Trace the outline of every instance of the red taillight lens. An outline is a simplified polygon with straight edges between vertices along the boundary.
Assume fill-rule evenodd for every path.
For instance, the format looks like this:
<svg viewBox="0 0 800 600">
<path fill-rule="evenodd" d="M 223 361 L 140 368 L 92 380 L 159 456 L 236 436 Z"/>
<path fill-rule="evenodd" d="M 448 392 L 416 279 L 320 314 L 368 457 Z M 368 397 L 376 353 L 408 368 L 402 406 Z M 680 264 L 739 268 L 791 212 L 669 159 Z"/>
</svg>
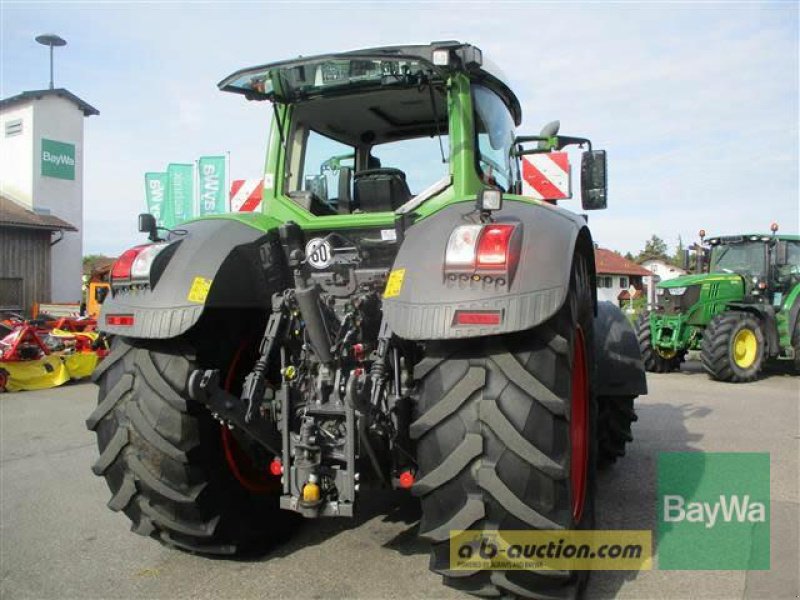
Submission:
<svg viewBox="0 0 800 600">
<path fill-rule="evenodd" d="M 111 279 L 128 279 L 131 275 L 131 271 L 134 261 L 145 246 L 138 246 L 125 251 L 114 264 L 112 268 L 111 275 Z"/>
<path fill-rule="evenodd" d="M 454 325 L 476 325 L 489 326 L 500 325 L 502 321 L 502 315 L 501 311 L 456 311 L 454 319 Z"/>
<path fill-rule="evenodd" d="M 508 262 L 510 241 L 515 228 L 515 225 L 505 224 L 493 224 L 484 227 L 478 243 L 476 255 L 476 268 L 496 268 L 506 266 Z"/>
<path fill-rule="evenodd" d="M 134 316 L 129 314 L 125 315 L 117 315 L 111 314 L 106 316 L 106 324 L 116 326 L 134 326 Z"/>
</svg>

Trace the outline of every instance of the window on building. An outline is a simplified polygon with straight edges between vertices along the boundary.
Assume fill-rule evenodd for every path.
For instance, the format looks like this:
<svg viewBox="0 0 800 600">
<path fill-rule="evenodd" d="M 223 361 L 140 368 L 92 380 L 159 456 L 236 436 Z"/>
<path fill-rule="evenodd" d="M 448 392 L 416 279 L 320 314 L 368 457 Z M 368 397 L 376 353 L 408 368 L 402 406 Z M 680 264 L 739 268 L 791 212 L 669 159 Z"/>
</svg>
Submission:
<svg viewBox="0 0 800 600">
<path fill-rule="evenodd" d="M 13 120 L 6 121 L 5 126 L 5 136 L 10 137 L 21 134 L 23 130 L 23 123 L 22 119 L 15 119 Z"/>
<path fill-rule="evenodd" d="M 626 277 L 621 277 L 619 278 L 619 282 L 620 288 L 624 289 L 628 287 L 629 283 L 628 282 L 628 278 Z"/>
<path fill-rule="evenodd" d="M 597 277 L 597 288 L 613 288 L 613 278 L 610 276 L 601 276 L 603 275 Z"/>
</svg>

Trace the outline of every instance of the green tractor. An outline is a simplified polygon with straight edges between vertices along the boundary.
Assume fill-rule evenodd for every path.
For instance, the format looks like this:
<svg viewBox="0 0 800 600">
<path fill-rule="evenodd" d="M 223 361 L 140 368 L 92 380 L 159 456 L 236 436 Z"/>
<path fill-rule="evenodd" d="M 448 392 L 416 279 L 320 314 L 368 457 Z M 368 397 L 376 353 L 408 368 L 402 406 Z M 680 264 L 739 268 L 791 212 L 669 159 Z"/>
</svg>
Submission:
<svg viewBox="0 0 800 600">
<path fill-rule="evenodd" d="M 568 146 L 587 146 L 581 157 L 583 209 L 606 208 L 606 153 L 592 149 L 589 139 L 560 136 L 555 122 L 536 136 L 516 137 L 521 103 L 496 71 L 484 65 L 479 48 L 456 42 L 379 48 L 292 60 L 238 71 L 220 83 L 220 88 L 263 103 L 273 115 L 264 174 L 263 213 L 221 215 L 188 222 L 171 232 L 159 229 L 151 215 L 140 215 L 139 228 L 150 240 L 125 252 L 111 270 L 111 291 L 102 308 L 101 327 L 116 337 L 112 351 L 96 372 L 100 400 L 86 425 L 97 434 L 100 455 L 92 468 L 111 488 L 110 509 L 127 514 L 135 532 L 194 553 L 226 555 L 274 544 L 290 534 L 297 518 L 356 517 L 359 497 L 379 487 L 408 492 L 421 499 L 420 535 L 431 543 L 431 568 L 457 589 L 489 596 L 575 597 L 586 583 L 587 570 L 451 570 L 449 559 L 450 531 L 592 529 L 597 466 L 621 457 L 631 437 L 635 397 L 647 391 L 636 334 L 617 307 L 597 301 L 592 239 L 585 219 L 545 199 L 523 195 L 522 162 L 529 155 L 544 159 Z"/>
<path fill-rule="evenodd" d="M 678 369 L 688 351 L 699 350 L 704 369 L 716 380 L 732 382 L 748 382 L 756 379 L 767 361 L 781 362 L 800 372 L 800 235 L 777 235 L 777 225 L 772 225 L 772 234 L 750 234 L 716 237 L 697 247 L 697 272 L 659 283 L 656 288 L 657 300 L 654 309 L 641 315 L 637 323 L 637 335 L 647 371 L 663 373 Z"/>
</svg>

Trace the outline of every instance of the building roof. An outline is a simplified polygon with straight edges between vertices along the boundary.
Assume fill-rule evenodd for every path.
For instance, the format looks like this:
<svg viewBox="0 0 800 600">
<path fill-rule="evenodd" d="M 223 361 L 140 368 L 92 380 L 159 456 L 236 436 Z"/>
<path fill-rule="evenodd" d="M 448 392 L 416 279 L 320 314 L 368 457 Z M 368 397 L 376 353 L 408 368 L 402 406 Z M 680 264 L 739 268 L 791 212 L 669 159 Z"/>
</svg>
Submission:
<svg viewBox="0 0 800 600">
<path fill-rule="evenodd" d="M 621 255 L 613 251 L 602 248 L 595 248 L 595 256 L 596 270 L 598 274 L 628 275 L 639 276 L 649 276 L 653 274 L 651 271 L 627 259 Z"/>
<path fill-rule="evenodd" d="M 61 219 L 53 215 L 39 214 L 33 211 L 29 210 L 10 199 L 4 196 L 0 195 L 0 227 L 34 229 L 54 231 L 58 230 L 77 231 L 76 227 Z"/>
<path fill-rule="evenodd" d="M 80 98 L 63 88 L 26 91 L 14 96 L 9 97 L 4 99 L 0 99 L 0 108 L 4 108 L 29 101 L 30 100 L 40 99 L 47 96 L 57 96 L 71 101 L 81 110 L 86 117 L 94 115 L 100 115 L 99 111 Z"/>
</svg>

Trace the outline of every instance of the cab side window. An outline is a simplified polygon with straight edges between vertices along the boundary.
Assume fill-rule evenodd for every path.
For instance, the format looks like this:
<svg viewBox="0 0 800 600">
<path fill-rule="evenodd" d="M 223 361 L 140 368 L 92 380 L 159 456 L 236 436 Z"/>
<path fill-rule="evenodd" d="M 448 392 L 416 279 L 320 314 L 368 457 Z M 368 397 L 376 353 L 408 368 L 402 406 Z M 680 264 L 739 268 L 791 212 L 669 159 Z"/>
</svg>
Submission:
<svg viewBox="0 0 800 600">
<path fill-rule="evenodd" d="M 510 191 L 517 179 L 515 163 L 510 155 L 515 136 L 514 132 L 515 128 L 513 117 L 498 95 L 482 85 L 473 85 L 472 88 L 476 127 L 478 172 L 484 182 L 501 187 L 505 191 Z"/>
</svg>

